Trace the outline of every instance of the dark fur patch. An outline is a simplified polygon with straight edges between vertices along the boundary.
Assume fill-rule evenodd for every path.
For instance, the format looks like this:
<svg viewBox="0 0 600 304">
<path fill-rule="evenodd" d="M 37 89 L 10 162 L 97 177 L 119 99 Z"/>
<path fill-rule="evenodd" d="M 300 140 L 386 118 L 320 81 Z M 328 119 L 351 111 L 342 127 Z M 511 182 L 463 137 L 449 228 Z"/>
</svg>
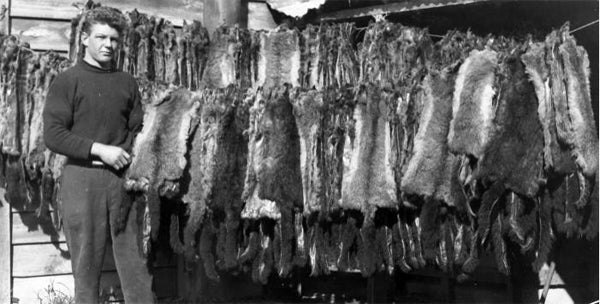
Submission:
<svg viewBox="0 0 600 304">
<path fill-rule="evenodd" d="M 474 175 L 476 179 L 505 182 L 506 187 L 518 193 L 532 197 L 536 195 L 540 186 L 538 181 L 542 168 L 543 135 L 537 114 L 537 103 L 532 85 L 527 81 L 523 64 L 518 59 L 518 55 L 510 55 L 501 66 L 502 70 L 498 87 L 499 93 L 497 97 L 493 128 L 488 144 L 485 149 Z"/>
</svg>

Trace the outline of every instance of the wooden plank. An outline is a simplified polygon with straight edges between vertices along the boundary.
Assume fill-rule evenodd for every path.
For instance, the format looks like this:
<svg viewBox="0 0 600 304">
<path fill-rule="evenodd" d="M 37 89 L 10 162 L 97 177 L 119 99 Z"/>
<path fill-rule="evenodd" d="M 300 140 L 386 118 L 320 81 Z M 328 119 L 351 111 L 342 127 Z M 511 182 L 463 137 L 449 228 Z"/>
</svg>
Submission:
<svg viewBox="0 0 600 304">
<path fill-rule="evenodd" d="M 392 13 L 397 13 L 427 9 L 438 7 L 469 4 L 479 2 L 492 1 L 494 0 L 415 0 L 408 0 L 399 2 L 352 9 L 340 10 L 334 12 L 322 14 L 313 21 L 318 22 L 323 22 L 348 19 L 352 19 L 366 17 L 386 15 Z"/>
<path fill-rule="evenodd" d="M 15 18 L 11 18 L 11 34 L 16 35 L 20 35 L 22 40 L 29 43 L 31 48 L 37 50 L 49 50 L 68 51 L 71 26 L 69 22 L 65 21 L 58 21 L 42 20 Z"/>
<path fill-rule="evenodd" d="M 11 299 L 11 264 L 10 227 L 11 229 L 10 220 L 10 208 L 8 204 L 4 199 L 5 189 L 0 187 L 0 256 L 3 258 L 0 258 L 0 303 L 10 303 Z"/>
<path fill-rule="evenodd" d="M 14 278 L 13 297 L 18 299 L 20 304 L 58 303 L 72 303 L 74 292 L 74 277 L 70 274 L 28 278 Z M 117 273 L 113 271 L 103 273 L 101 279 L 100 288 L 102 292 L 107 293 L 113 290 L 116 295 L 122 295 L 119 288 L 120 284 Z M 54 298 L 54 302 L 49 300 Z M 123 300 L 118 298 L 114 300 Z M 65 301 L 58 301 L 62 299 Z"/>
<path fill-rule="evenodd" d="M 65 237 L 62 230 L 58 231 L 55 228 L 50 222 L 40 221 L 37 217 L 35 213 L 29 212 L 18 212 L 16 213 L 12 213 L 12 236 L 11 238 L 12 244 L 44 243 L 65 242 Z"/>
<path fill-rule="evenodd" d="M 275 28 L 277 25 L 274 20 L 270 11 L 268 8 L 266 3 L 256 2 L 248 2 L 248 28 L 254 30 L 267 30 Z"/>
<path fill-rule="evenodd" d="M 202 21 L 203 15 L 203 1 L 179 0 L 130 0 L 126 1 L 116 0 L 104 0 L 100 1 L 94 1 L 100 3 L 104 6 L 114 7 L 126 12 L 136 9 L 140 12 L 164 18 L 171 21 L 175 26 L 182 26 L 184 20 L 190 21 L 195 20 Z M 75 7 L 72 0 L 19 0 L 12 3 L 10 14 L 11 17 L 32 18 L 55 19 L 69 20 L 76 16 L 80 11 Z M 85 1 L 78 1 L 83 3 Z"/>
<path fill-rule="evenodd" d="M 64 274 L 68 274 L 72 272 L 71 263 L 68 253 L 66 243 L 59 243 L 55 245 L 51 244 L 25 245 L 21 245 L 13 246 L 13 277 L 23 277 L 49 275 Z M 112 246 L 107 246 L 103 270 L 106 271 L 112 271 L 116 269 L 112 253 Z"/>
</svg>

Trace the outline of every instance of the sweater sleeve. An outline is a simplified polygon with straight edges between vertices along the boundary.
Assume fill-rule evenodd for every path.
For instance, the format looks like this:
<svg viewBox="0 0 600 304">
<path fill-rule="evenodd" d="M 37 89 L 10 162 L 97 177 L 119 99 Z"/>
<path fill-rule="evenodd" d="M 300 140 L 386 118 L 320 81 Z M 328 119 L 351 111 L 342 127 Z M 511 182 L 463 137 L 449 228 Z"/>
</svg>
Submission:
<svg viewBox="0 0 600 304">
<path fill-rule="evenodd" d="M 73 123 L 73 104 L 74 102 L 73 89 L 74 84 L 70 82 L 68 78 L 59 76 L 53 82 L 48 92 L 43 113 L 44 133 L 44 140 L 46 145 L 51 151 L 76 159 L 89 159 L 90 155 L 90 150 L 94 140 L 85 138 L 71 132 L 71 128 Z"/>
<path fill-rule="evenodd" d="M 132 94 L 133 96 L 132 105 L 132 109 L 129 116 L 128 125 L 129 132 L 133 133 L 134 138 L 136 134 L 141 131 L 143 119 L 143 111 L 141 101 L 141 96 L 137 82 L 133 78 L 133 86 L 134 90 Z"/>
</svg>

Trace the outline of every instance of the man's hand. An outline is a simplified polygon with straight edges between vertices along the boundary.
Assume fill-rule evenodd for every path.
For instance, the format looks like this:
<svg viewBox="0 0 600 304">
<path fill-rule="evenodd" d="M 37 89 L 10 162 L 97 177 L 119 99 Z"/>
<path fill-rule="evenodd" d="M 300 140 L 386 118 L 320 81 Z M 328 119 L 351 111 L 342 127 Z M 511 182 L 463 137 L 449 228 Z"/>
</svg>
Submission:
<svg viewBox="0 0 600 304">
<path fill-rule="evenodd" d="M 128 165 L 131 161 L 131 157 L 126 151 L 119 147 L 115 146 L 107 145 L 99 143 L 93 143 L 91 149 L 90 153 L 95 156 L 99 158 L 106 164 L 118 170 L 123 168 Z"/>
</svg>

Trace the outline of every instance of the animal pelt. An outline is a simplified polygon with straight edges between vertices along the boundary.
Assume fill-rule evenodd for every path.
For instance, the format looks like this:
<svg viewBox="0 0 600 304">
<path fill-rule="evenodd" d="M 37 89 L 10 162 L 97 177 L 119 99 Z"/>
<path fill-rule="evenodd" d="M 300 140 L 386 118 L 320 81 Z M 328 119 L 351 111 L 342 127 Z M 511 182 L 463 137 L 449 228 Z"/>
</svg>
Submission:
<svg viewBox="0 0 600 304">
<path fill-rule="evenodd" d="M 319 90 L 332 86 L 342 87 L 348 84 L 355 85 L 358 78 L 358 65 L 352 39 L 356 29 L 352 23 L 340 23 L 330 25 L 322 24 L 317 27 L 310 25 L 303 30 L 300 37 L 300 47 L 301 51 L 300 66 L 300 86 L 307 88 L 315 88 Z"/>
<path fill-rule="evenodd" d="M 537 238 L 538 236 L 536 247 L 536 258 L 532 264 L 534 271 L 539 271 L 543 264 L 547 262 L 555 237 L 551 221 L 552 221 L 551 216 L 552 205 L 544 202 L 544 201 L 548 201 L 547 196 L 549 191 L 545 191 L 544 196 L 545 196 L 544 200 L 540 199 L 537 200 L 537 208 L 539 212 L 539 216 L 537 218 Z"/>
<path fill-rule="evenodd" d="M 537 113 L 538 106 L 533 87 L 528 81 L 525 73 L 525 69 L 519 58 L 520 50 L 513 50 L 514 55 L 510 55 L 504 59 L 500 66 L 499 82 L 497 86 L 498 92 L 492 114 L 493 124 L 488 136 L 489 143 L 485 146 L 474 174 L 474 179 L 492 182 L 499 181 L 504 182 L 506 187 L 517 193 L 531 197 L 536 195 L 540 186 L 538 179 L 542 170 L 543 136 Z"/>
<path fill-rule="evenodd" d="M 185 67 L 180 67 L 180 72 L 185 71 L 186 79 L 185 85 L 191 90 L 199 88 L 206 64 L 209 44 L 209 38 L 207 29 L 202 26 L 200 22 L 194 21 L 188 25 L 184 20 L 183 27 L 182 40 L 184 45 L 185 53 Z M 181 77 L 182 81 L 185 77 Z"/>
<path fill-rule="evenodd" d="M 357 29 L 353 23 L 340 23 L 332 25 L 334 26 L 332 43 L 337 44 L 334 49 L 337 47 L 337 55 L 335 59 L 335 68 L 334 75 L 327 75 L 331 78 L 335 77 L 335 84 L 339 87 L 343 87 L 346 85 L 354 85 L 358 82 L 359 72 L 358 61 L 356 53 L 353 47 L 354 41 L 353 39 Z"/>
<path fill-rule="evenodd" d="M 459 213 L 464 213 L 467 208 L 467 197 L 462 187 L 461 181 L 459 179 L 459 174 L 461 163 L 461 158 L 447 151 L 443 166 L 443 170 L 441 176 L 441 181 L 435 190 L 434 198 L 443 202 L 450 206 L 454 206 Z"/>
<path fill-rule="evenodd" d="M 452 84 L 454 77 L 445 73 L 431 72 L 424 80 L 422 85 L 424 90 L 423 99 L 423 109 L 419 121 L 419 129 L 415 137 L 412 155 L 402 181 L 401 189 L 404 193 L 432 197 L 438 187 L 448 175 L 441 175 L 440 172 L 444 172 L 448 152 L 447 141 L 448 130 L 451 118 L 452 96 L 453 88 Z"/>
<path fill-rule="evenodd" d="M 19 156 L 5 155 L 4 160 L 4 172 L 6 180 L 6 199 L 13 209 L 24 211 L 33 211 L 37 206 L 34 204 L 39 203 L 34 201 L 26 179 L 26 172 L 23 159 Z"/>
<path fill-rule="evenodd" d="M 249 165 L 253 167 L 256 181 L 256 187 L 258 198 L 274 201 L 281 213 L 281 219 L 278 224 L 281 225 L 281 260 L 280 275 L 286 276 L 292 261 L 292 249 L 294 234 L 293 212 L 302 212 L 303 206 L 302 181 L 300 163 L 300 147 L 298 131 L 293 114 L 293 108 L 289 100 L 289 86 L 280 86 L 264 90 L 263 101 L 259 100 L 254 102 L 264 102 L 264 110 L 256 122 L 256 133 L 252 134 L 254 138 L 255 150 Z"/>
<path fill-rule="evenodd" d="M 267 88 L 282 85 L 286 83 L 295 87 L 300 85 L 300 57 L 299 34 L 296 29 L 288 29 L 284 26 L 281 26 L 276 29 L 266 32 L 260 32 L 260 48 L 259 52 L 257 78 L 253 86 L 263 86 Z"/>
<path fill-rule="evenodd" d="M 562 43 L 558 48 L 565 74 L 565 82 L 567 95 L 568 113 L 569 121 L 573 136 L 572 140 L 573 144 L 573 155 L 578 166 L 588 178 L 594 178 L 598 168 L 598 141 L 597 124 L 594 119 L 591 101 L 589 80 L 590 76 L 588 55 L 584 48 L 576 45 L 575 39 L 569 33 L 568 27 L 561 29 Z"/>
<path fill-rule="evenodd" d="M 177 194 L 178 190 L 172 184 L 173 188 L 165 188 L 169 182 L 176 182 L 180 179 L 187 162 L 185 155 L 187 148 L 187 142 L 190 130 L 192 130 L 197 122 L 196 113 L 200 105 L 200 96 L 185 89 L 169 89 L 165 92 L 157 95 L 153 103 L 147 107 L 144 116 L 143 128 L 136 138 L 132 152 L 133 160 L 126 174 L 126 186 L 128 190 L 145 192 L 154 189 L 159 191 L 161 195 L 167 195 L 170 191 L 172 195 Z"/>
<path fill-rule="evenodd" d="M 46 156 L 49 152 L 46 149 L 42 134 L 43 126 L 42 112 L 45 104 L 46 95 L 51 84 L 55 77 L 64 67 L 63 63 L 65 63 L 66 59 L 53 52 L 49 52 L 40 56 L 39 61 L 39 69 L 36 69 L 34 73 L 30 79 L 28 92 L 31 96 L 32 107 L 31 114 L 29 118 L 29 139 L 27 142 L 28 146 L 24 147 L 24 151 L 26 154 L 26 167 L 30 177 L 39 176 L 41 169 L 46 165 Z"/>
<path fill-rule="evenodd" d="M 493 106 L 495 71 L 497 67 L 497 52 L 488 49 L 480 51 L 474 49 L 460 67 L 456 78 L 452 109 L 452 118 L 448 135 L 448 146 L 453 153 L 471 155 L 479 159 L 483 156 L 493 124 L 494 113 Z"/>
<path fill-rule="evenodd" d="M 18 127 L 18 112 L 21 107 L 18 103 L 17 96 L 17 75 L 19 68 L 19 55 L 20 51 L 19 42 L 17 38 L 13 36 L 7 36 L 2 39 L 0 47 L 0 69 L 2 82 L 0 81 L 1 90 L 0 101 L 0 136 L 2 148 L 2 152 L 12 155 L 20 155 L 20 147 Z"/>
<path fill-rule="evenodd" d="M 265 90 L 263 97 L 265 105 L 263 114 L 258 121 L 258 127 L 255 134 L 256 140 L 256 149 L 252 163 L 256 174 L 259 198 L 277 202 L 281 209 L 303 208 L 302 187 L 302 180 L 300 166 L 300 148 L 299 137 L 292 106 L 289 100 L 289 94 L 287 85 Z"/>
<path fill-rule="evenodd" d="M 18 61 L 17 78 L 15 90 L 16 91 L 18 112 L 16 121 L 19 134 L 17 147 L 19 154 L 23 155 L 24 161 L 27 158 L 31 131 L 30 127 L 30 123 L 33 115 L 41 116 L 43 109 L 39 107 L 35 108 L 33 92 L 35 85 L 35 76 L 36 72 L 40 67 L 39 62 L 40 56 L 27 47 L 29 45 L 21 45 L 19 52 Z"/>
<path fill-rule="evenodd" d="M 133 160 L 125 175 L 125 188 L 129 191 L 137 192 L 155 200 L 148 202 L 151 214 L 153 237 L 158 231 L 160 208 L 159 196 L 173 197 L 179 194 L 179 182 L 187 164 L 186 155 L 189 134 L 197 122 L 196 113 L 200 105 L 200 96 L 185 89 L 169 90 L 161 94 L 157 94 L 157 98 L 146 109 L 142 131 L 136 137 L 132 151 Z"/>
<path fill-rule="evenodd" d="M 521 55 L 521 60 L 525 66 L 527 74 L 535 89 L 538 102 L 538 117 L 543 129 L 544 145 L 544 167 L 547 172 L 554 172 L 558 174 L 567 174 L 572 173 L 576 169 L 575 164 L 570 155 L 569 147 L 560 143 L 557 137 L 557 131 L 555 121 L 555 108 L 553 104 L 553 94 L 565 94 L 551 88 L 551 74 L 552 66 L 547 64 L 546 44 L 542 43 L 533 43 L 529 45 L 527 52 Z"/>
<path fill-rule="evenodd" d="M 127 19 L 129 26 L 123 31 L 121 48 L 117 53 L 117 69 L 125 71 L 135 76 L 137 72 L 137 67 L 136 67 L 138 51 L 137 47 L 140 39 L 141 38 L 139 34 L 136 30 L 142 20 L 142 15 L 135 8 L 134 10 L 126 13 L 125 16 Z"/>
<path fill-rule="evenodd" d="M 324 172 L 322 185 L 325 185 L 325 203 L 321 206 L 320 219 L 329 219 L 332 213 L 339 211 L 342 194 L 342 185 L 344 173 L 344 149 L 349 133 L 353 132 L 353 127 L 350 121 L 354 107 L 354 92 L 350 87 L 336 89 L 332 88 L 327 89 L 323 92 L 324 100 L 327 106 L 325 113 L 322 138 L 323 151 L 321 151 L 323 159 L 323 172 Z"/>
<path fill-rule="evenodd" d="M 554 230 L 569 237 L 582 237 L 593 238 L 597 233 L 597 227 L 594 228 L 598 221 L 597 181 L 590 181 L 580 172 L 557 178 L 551 179 L 547 187 L 547 193 L 543 198 L 543 204 L 548 204 L 552 205 L 552 222 Z"/>
<path fill-rule="evenodd" d="M 248 143 L 244 133 L 248 126 L 248 112 L 246 106 L 241 103 L 242 95 L 240 91 L 232 88 L 224 92 L 220 90 L 213 92 L 215 101 L 221 104 L 216 110 L 211 107 L 215 102 L 205 99 L 202 111 L 202 117 L 208 119 L 203 121 L 201 125 L 203 129 L 208 125 L 213 125 L 204 134 L 213 133 L 216 138 L 216 146 L 214 157 L 210 157 L 212 169 L 205 170 L 205 179 L 212 182 L 205 187 L 210 195 L 208 204 L 215 222 L 225 226 L 224 254 L 225 253 L 224 267 L 228 269 L 234 268 L 237 251 L 237 230 L 239 226 L 242 204 L 241 197 L 243 189 L 246 167 Z M 205 136 L 203 142 L 209 139 Z M 212 178 L 207 175 L 213 173 Z"/>
<path fill-rule="evenodd" d="M 131 47 L 135 47 L 137 54 L 135 65 L 136 71 L 135 76 L 148 79 L 154 79 L 154 59 L 153 42 L 151 38 L 156 24 L 156 19 L 152 17 L 148 18 L 146 15 L 142 14 L 138 25 L 135 28 L 136 35 L 139 35 L 139 43 L 135 46 L 129 46 Z"/>
<path fill-rule="evenodd" d="M 320 89 L 323 87 L 320 84 L 319 62 L 326 61 L 326 58 L 321 58 L 322 53 L 320 51 L 321 47 L 320 46 L 324 30 L 325 25 L 315 26 L 309 23 L 306 28 L 301 33 L 299 37 L 300 55 L 300 67 L 299 76 L 300 76 L 299 83 L 302 88 L 313 88 Z"/>
<path fill-rule="evenodd" d="M 304 213 L 310 215 L 311 213 L 320 211 L 325 199 L 325 185 L 322 183 L 327 181 L 323 177 L 326 173 L 321 155 L 324 151 L 324 147 L 323 129 L 325 106 L 322 94 L 314 90 L 308 91 L 298 91 L 293 94 L 294 115 L 298 129 L 300 141 L 300 164 L 302 173 L 302 177 L 304 208 Z"/>
<path fill-rule="evenodd" d="M 391 138 L 389 121 L 394 112 L 390 109 L 392 94 L 381 92 L 379 88 L 373 85 L 369 85 L 361 88 L 357 96 L 357 101 L 353 119 L 355 124 L 356 132 L 354 138 L 346 138 L 344 154 L 350 158 L 349 162 L 345 162 L 344 175 L 342 182 L 342 201 L 341 206 L 345 209 L 361 210 L 365 214 L 372 214 L 376 207 L 386 207 L 395 208 L 397 199 L 395 190 L 396 186 L 391 164 Z"/>
<path fill-rule="evenodd" d="M 377 22 L 369 25 L 365 33 L 364 38 L 357 51 L 360 75 L 360 81 L 365 82 L 369 81 L 378 82 L 381 87 L 393 87 L 401 91 L 402 96 L 410 92 L 415 84 L 420 83 L 426 71 L 425 64 L 430 53 L 432 44 L 426 30 L 408 27 L 388 22 Z"/>
<path fill-rule="evenodd" d="M 217 144 L 217 131 L 219 122 L 228 105 L 225 103 L 220 103 L 210 96 L 203 96 L 200 112 L 200 119 L 198 124 L 191 134 L 193 135 L 190 142 L 188 166 L 182 182 L 183 188 L 187 190 L 183 195 L 182 200 L 187 206 L 189 213 L 184 232 L 184 243 L 186 254 L 188 258 L 192 257 L 197 246 L 196 241 L 196 233 L 201 227 L 207 211 L 208 207 L 210 191 L 215 181 L 214 160 L 216 156 Z M 208 95 L 215 95 L 208 92 Z"/>
<path fill-rule="evenodd" d="M 246 176 L 244 182 L 244 189 L 242 195 L 242 200 L 245 204 L 240 217 L 247 219 L 258 219 L 262 218 L 279 219 L 282 217 L 279 209 L 274 201 L 259 198 L 258 193 L 258 185 L 257 170 L 258 164 L 254 164 L 258 159 L 257 152 L 258 154 L 259 125 L 265 110 L 265 104 L 263 95 L 263 91 L 259 89 L 255 92 L 247 97 L 245 101 L 250 107 L 249 111 L 248 146 L 248 154 L 246 172 Z"/>
<path fill-rule="evenodd" d="M 251 86 L 251 63 L 250 59 L 251 41 L 249 30 L 236 27 L 229 27 L 223 26 L 216 29 L 212 37 L 209 49 L 208 57 L 203 76 L 203 82 L 208 87 L 224 88 L 231 84 L 236 84 L 243 88 Z"/>
</svg>

